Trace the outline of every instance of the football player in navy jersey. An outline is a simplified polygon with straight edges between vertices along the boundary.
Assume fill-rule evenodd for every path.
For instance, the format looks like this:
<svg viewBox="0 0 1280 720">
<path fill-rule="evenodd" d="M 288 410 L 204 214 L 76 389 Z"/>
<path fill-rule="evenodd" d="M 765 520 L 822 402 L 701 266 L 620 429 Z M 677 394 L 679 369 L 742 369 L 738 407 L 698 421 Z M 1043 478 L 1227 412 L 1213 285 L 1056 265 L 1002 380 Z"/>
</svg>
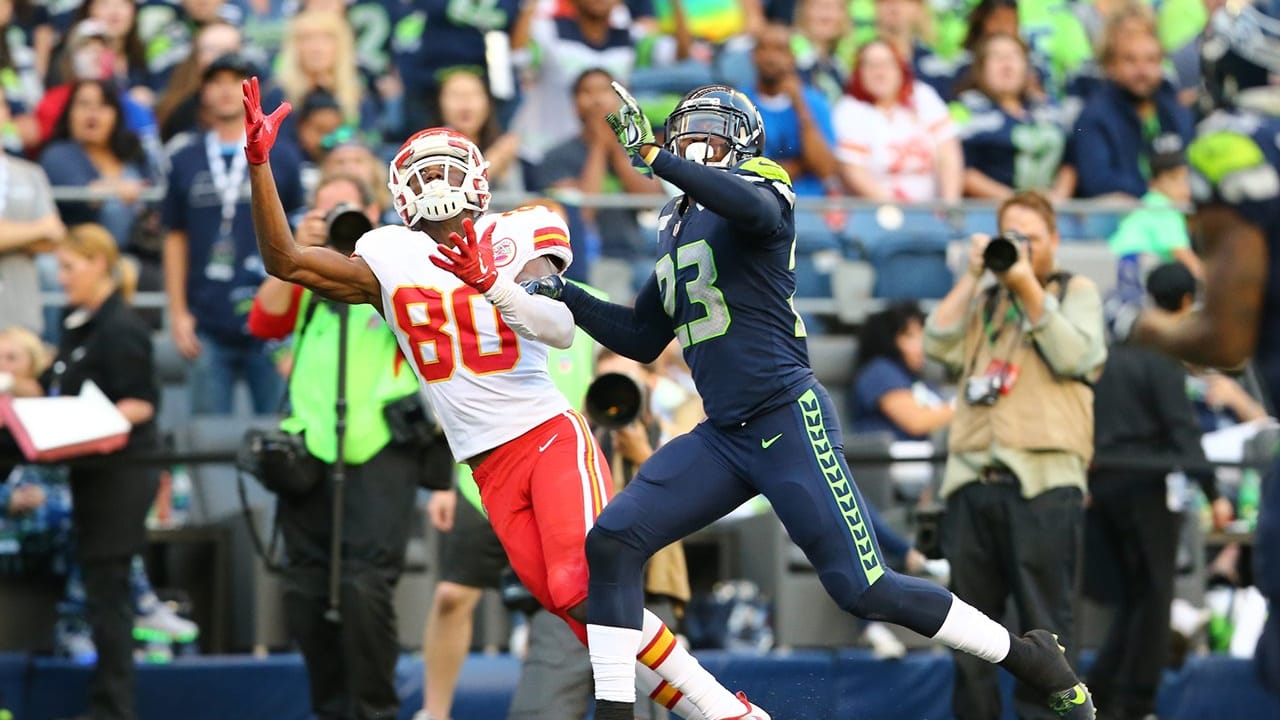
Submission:
<svg viewBox="0 0 1280 720">
<path fill-rule="evenodd" d="M 1196 138 L 1188 149 L 1199 241 L 1205 261 L 1205 283 L 1201 308 L 1182 318 L 1160 310 L 1146 310 L 1129 324 L 1134 338 L 1198 365 L 1232 368 L 1253 357 L 1274 408 L 1280 399 L 1280 87 L 1272 81 L 1280 72 L 1280 0 L 1260 0 L 1255 4 L 1233 1 L 1215 13 L 1201 48 L 1206 97 L 1215 110 L 1199 124 Z M 1255 541 L 1255 583 L 1274 606 L 1280 599 L 1280 456 L 1265 479 Z M 1280 694 L 1280 614 L 1272 612 L 1266 624 L 1256 654 L 1259 676 L 1271 690 Z M 1126 336 L 1125 313 L 1113 313 L 1116 335 Z"/>
<path fill-rule="evenodd" d="M 654 551 L 705 526 L 759 493 L 764 494 L 839 606 L 862 618 L 895 622 L 952 647 L 1003 665 L 1021 680 L 1043 691 L 1049 706 L 1061 717 L 1094 718 L 1093 702 L 1050 633 L 1039 629 L 1018 637 L 936 584 L 886 568 L 864 504 L 847 468 L 837 416 L 826 391 L 815 379 L 808 360 L 804 324 L 794 310 L 794 195 L 787 171 L 761 155 L 765 132 L 757 110 L 743 94 L 727 86 L 704 86 L 686 95 L 667 119 L 665 147 L 656 146 L 652 129 L 629 94 L 614 83 L 624 105 L 607 118 L 640 170 L 653 172 L 685 192 L 664 207 L 658 220 L 658 262 L 632 308 L 606 303 L 552 276 L 529 284 L 529 290 L 561 299 L 573 312 L 577 323 L 606 347 L 642 362 L 652 362 L 673 338 L 679 339 L 709 419 L 661 448 L 600 515 L 586 542 L 589 570 L 588 643 L 595 676 L 597 720 L 631 719 L 634 694 L 633 662 L 641 634 L 643 564 Z M 726 705 L 720 717 L 763 718 Z"/>
</svg>

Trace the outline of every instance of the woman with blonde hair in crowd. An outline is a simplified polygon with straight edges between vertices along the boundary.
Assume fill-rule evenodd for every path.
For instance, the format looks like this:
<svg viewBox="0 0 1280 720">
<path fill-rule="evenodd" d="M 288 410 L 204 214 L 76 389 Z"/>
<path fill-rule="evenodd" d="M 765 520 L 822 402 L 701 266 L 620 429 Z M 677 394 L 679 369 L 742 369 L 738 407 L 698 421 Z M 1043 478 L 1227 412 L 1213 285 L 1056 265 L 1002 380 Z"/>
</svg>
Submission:
<svg viewBox="0 0 1280 720">
<path fill-rule="evenodd" d="M 353 34 L 350 25 L 342 14 L 322 11 L 306 11 L 295 16 L 289 24 L 281 51 L 277 59 L 275 77 L 287 100 L 299 108 L 304 98 L 314 90 L 325 90 L 337 100 L 346 123 L 361 126 L 363 88 L 357 68 Z M 363 117 L 364 122 L 374 121 L 375 117 Z"/>
<path fill-rule="evenodd" d="M 61 339 L 54 361 L 39 380 L 47 395 L 77 395 L 86 381 L 93 382 L 132 425 L 125 448 L 113 454 L 119 461 L 71 468 L 72 517 L 77 535 L 77 558 L 81 564 L 86 596 L 86 615 L 97 651 L 97 662 L 90 686 L 90 713 L 91 717 L 135 718 L 133 644 L 134 606 L 130 580 L 131 556 L 145 548 L 145 519 L 160 482 L 156 468 L 130 463 L 128 457 L 155 448 L 159 441 L 154 422 L 158 398 L 150 330 L 129 305 L 136 288 L 137 274 L 133 264 L 122 258 L 110 233 L 98 224 L 74 225 L 57 248 L 58 278 L 68 302 Z"/>
</svg>

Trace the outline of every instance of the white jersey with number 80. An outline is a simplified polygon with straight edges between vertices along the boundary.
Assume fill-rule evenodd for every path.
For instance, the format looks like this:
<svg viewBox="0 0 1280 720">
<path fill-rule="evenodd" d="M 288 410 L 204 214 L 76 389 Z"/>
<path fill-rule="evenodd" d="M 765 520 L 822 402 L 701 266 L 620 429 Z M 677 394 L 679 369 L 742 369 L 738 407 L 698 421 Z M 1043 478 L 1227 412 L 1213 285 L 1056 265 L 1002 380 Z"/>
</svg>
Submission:
<svg viewBox="0 0 1280 720">
<path fill-rule="evenodd" d="M 368 232 L 357 242 L 355 254 L 364 259 L 380 282 L 384 316 L 421 382 L 456 459 L 462 461 L 509 441 L 570 408 L 547 372 L 548 346 L 517 336 L 483 295 L 428 260 L 437 243 L 430 235 L 400 226 L 388 226 Z M 482 217 L 474 223 L 477 238 L 496 223 L 492 242 L 498 275 L 514 279 L 534 257 L 549 256 L 563 269 L 572 261 L 567 229 L 561 217 L 546 208 L 535 206 Z"/>
</svg>

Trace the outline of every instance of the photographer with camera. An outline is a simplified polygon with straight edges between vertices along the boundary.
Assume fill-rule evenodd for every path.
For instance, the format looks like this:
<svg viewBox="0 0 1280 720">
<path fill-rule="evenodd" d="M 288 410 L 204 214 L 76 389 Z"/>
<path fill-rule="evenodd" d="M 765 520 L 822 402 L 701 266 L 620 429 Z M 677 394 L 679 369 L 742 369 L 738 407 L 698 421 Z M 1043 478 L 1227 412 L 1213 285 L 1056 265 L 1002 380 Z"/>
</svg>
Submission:
<svg viewBox="0 0 1280 720">
<path fill-rule="evenodd" d="M 288 410 L 278 432 L 253 436 L 246 445 L 256 450 L 257 478 L 278 495 L 278 519 L 285 545 L 285 615 L 290 636 L 299 644 L 307 666 L 313 711 L 321 719 L 395 718 L 400 709 L 394 681 L 398 646 L 393 599 L 413 521 L 416 487 L 424 480 L 448 483 L 451 463 L 445 450 L 441 466 L 425 464 L 436 437 L 419 395 L 417 378 L 401 358 L 395 337 L 372 305 L 336 305 L 276 278 L 268 278 L 258 291 L 249 319 L 250 331 L 264 340 L 292 336 L 293 356 L 287 395 Z M 313 207 L 298 224 L 297 239 L 301 244 L 326 245 L 347 255 L 377 219 L 376 204 L 368 184 L 351 176 L 331 176 L 317 186 Z"/>
<path fill-rule="evenodd" d="M 954 593 L 994 619 L 1003 618 L 1012 594 L 1020 626 L 1013 633 L 1040 627 L 1053 631 L 1072 657 L 1072 602 L 1082 525 L 1086 472 L 1093 453 L 1093 383 L 1107 358 L 1101 297 L 1093 281 L 1058 269 L 1055 255 L 1060 241 L 1053 207 L 1042 194 L 1022 191 L 1008 198 L 998 209 L 999 236 L 974 235 L 969 242 L 968 268 L 926 321 L 925 353 L 959 375 L 960 394 L 950 432 L 948 460 L 941 492 L 946 504 L 941 543 L 951 566 Z M 995 667 L 958 652 L 953 710 L 958 720 L 1000 717 L 1001 707 Z M 1015 695 L 1018 716 L 1024 720 L 1056 717 L 1030 689 L 1020 685 Z M 988 272 L 996 282 L 983 286 Z"/>
</svg>

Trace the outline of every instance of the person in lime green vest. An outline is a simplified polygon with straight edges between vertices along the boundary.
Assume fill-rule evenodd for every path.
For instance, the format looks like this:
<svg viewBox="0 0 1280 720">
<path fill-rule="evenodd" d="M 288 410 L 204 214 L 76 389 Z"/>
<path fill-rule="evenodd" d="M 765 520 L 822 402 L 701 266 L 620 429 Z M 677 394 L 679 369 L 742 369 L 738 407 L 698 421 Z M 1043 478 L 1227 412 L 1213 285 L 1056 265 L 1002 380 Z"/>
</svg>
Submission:
<svg viewBox="0 0 1280 720">
<path fill-rule="evenodd" d="M 485 589 L 498 587 L 509 562 L 488 521 L 469 466 L 460 462 L 455 467 L 455 490 L 433 492 L 428 505 L 429 518 L 434 528 L 442 533 L 440 572 L 424 633 L 424 706 L 413 720 L 445 720 L 449 717 L 459 673 L 471 644 L 474 611 Z M 572 346 L 566 349 L 551 348 L 548 357 L 548 368 L 554 382 L 574 408 L 580 408 L 594 374 L 595 341 L 579 328 Z M 512 706 L 528 706 L 537 700 L 518 691 Z M 583 285 L 586 289 L 604 297 L 602 293 Z"/>
<path fill-rule="evenodd" d="M 418 397 L 418 380 L 401 356 L 395 337 L 372 305 L 333 306 L 300 287 L 269 277 L 259 289 L 248 320 L 251 333 L 263 339 L 292 337 L 293 357 L 287 393 L 288 410 L 280 428 L 301 438 L 308 456 L 299 462 L 299 475 L 314 480 L 311 489 L 279 497 L 278 518 L 288 557 L 285 573 L 285 618 L 290 637 L 301 647 L 309 675 L 313 711 L 320 717 L 394 717 L 400 708 L 395 685 L 395 666 L 399 650 L 392 600 L 413 522 L 416 490 L 425 471 L 421 444 L 395 442 L 383 408 Z M 334 176 L 320 182 L 313 207 L 300 222 L 296 235 L 299 243 L 339 245 L 329 235 L 325 215 L 343 202 L 362 209 L 373 223 L 379 213 L 368 183 L 350 176 Z M 343 319 L 346 323 L 345 412 L 342 545 L 337 624 L 327 617 L 331 604 L 329 584 L 333 526 L 333 465 L 339 458 L 337 419 L 339 343 Z"/>
</svg>

